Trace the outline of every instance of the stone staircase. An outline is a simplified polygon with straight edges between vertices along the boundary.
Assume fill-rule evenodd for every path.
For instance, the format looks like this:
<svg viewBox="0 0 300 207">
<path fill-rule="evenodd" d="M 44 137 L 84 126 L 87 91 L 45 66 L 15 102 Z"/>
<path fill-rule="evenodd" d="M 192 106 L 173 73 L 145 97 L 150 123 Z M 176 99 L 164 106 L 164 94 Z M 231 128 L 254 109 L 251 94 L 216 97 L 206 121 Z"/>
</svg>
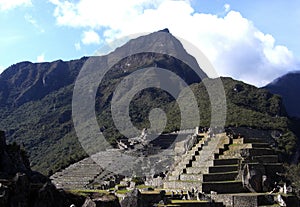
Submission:
<svg viewBox="0 0 300 207">
<path fill-rule="evenodd" d="M 176 164 L 173 169 L 169 172 L 164 181 L 163 188 L 169 195 L 169 199 L 168 204 L 158 204 L 158 206 L 196 206 L 203 207 L 208 206 L 225 207 L 238 207 L 245 206 L 250 207 L 275 206 L 274 198 L 278 195 L 269 193 L 271 190 L 259 185 L 253 192 L 247 185 L 244 176 L 245 169 L 250 168 L 249 173 L 256 169 L 262 170 L 262 175 L 266 175 L 269 179 L 274 180 L 278 179 L 278 174 L 283 173 L 283 167 L 279 160 L 278 156 L 268 141 L 261 138 L 240 138 L 233 139 L 227 136 L 224 133 L 211 137 L 206 134 L 199 139 L 197 143 L 188 151 L 178 159 Z M 98 177 L 102 178 L 105 173 L 91 158 L 87 158 L 72 165 L 61 172 L 54 174 L 51 178 L 54 183 L 58 188 L 71 189 L 78 189 L 83 188 Z M 197 191 L 198 197 L 186 200 L 181 197 L 174 197 L 174 192 L 178 195 L 183 193 L 187 196 L 188 192 Z M 204 199 L 199 196 L 204 194 Z M 110 153 L 106 156 L 112 156 Z"/>
<path fill-rule="evenodd" d="M 101 167 L 97 164 L 89 157 L 71 165 L 65 169 L 52 175 L 50 178 L 51 179 L 53 184 L 58 188 L 69 189 L 82 189 L 86 188 L 86 186 L 99 176 L 104 173 L 105 173 Z"/>
<path fill-rule="evenodd" d="M 173 190 L 183 189 L 186 190 L 198 189 L 199 191 L 203 191 L 202 187 L 204 182 L 208 182 L 203 179 L 212 179 L 214 173 L 232 172 L 233 171 L 238 172 L 237 165 L 232 159 L 227 161 L 231 166 L 224 166 L 221 164 L 226 164 L 226 162 L 218 159 L 219 155 L 223 153 L 231 140 L 223 134 L 219 134 L 214 137 L 210 137 L 207 135 L 201 140 L 189 151 L 183 157 L 181 161 L 169 175 L 164 183 L 164 189 Z M 210 178 L 208 174 L 213 174 Z"/>
<path fill-rule="evenodd" d="M 240 164 L 240 160 L 235 158 L 231 158 L 229 159 L 215 159 L 214 161 L 214 165 L 211 167 L 209 167 L 209 171 L 208 173 L 203 175 L 202 191 L 206 193 L 210 193 L 212 191 L 219 193 L 219 194 L 224 193 L 238 193 L 247 192 L 243 187 L 243 182 L 239 179 L 238 179 Z"/>
<path fill-rule="evenodd" d="M 178 163 L 174 170 L 170 172 L 165 181 L 163 186 L 166 191 L 172 192 L 176 192 L 181 189 L 190 191 L 195 189 L 207 195 L 217 203 L 223 203 L 227 207 L 254 206 L 252 207 L 265 206 L 273 206 L 277 205 L 274 201 L 277 194 L 269 194 L 270 190 L 262 186 L 256 186 L 255 190 L 247 188 L 246 187 L 243 175 L 246 165 L 250 170 L 257 169 L 261 170 L 262 175 L 266 175 L 268 179 L 275 181 L 284 170 L 282 163 L 279 162 L 279 158 L 275 151 L 271 146 L 267 139 L 259 138 L 241 138 L 233 139 L 228 137 L 223 134 L 220 134 L 215 137 L 210 137 L 206 136 L 201 140 L 189 151 L 184 155 L 180 163 Z M 193 206 L 192 203 L 198 201 L 192 200 L 191 202 L 186 201 L 171 203 L 175 206 Z M 206 206 L 198 204 L 196 206 Z"/>
</svg>

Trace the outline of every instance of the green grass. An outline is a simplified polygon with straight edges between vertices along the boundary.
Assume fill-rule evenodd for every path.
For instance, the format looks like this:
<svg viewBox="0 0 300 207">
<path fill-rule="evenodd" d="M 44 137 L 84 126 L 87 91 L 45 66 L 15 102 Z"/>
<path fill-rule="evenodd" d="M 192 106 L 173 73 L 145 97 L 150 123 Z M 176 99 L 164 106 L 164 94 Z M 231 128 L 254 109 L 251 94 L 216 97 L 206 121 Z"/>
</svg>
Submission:
<svg viewBox="0 0 300 207">
<path fill-rule="evenodd" d="M 131 192 L 131 190 L 123 189 L 124 190 L 119 190 L 115 192 L 118 194 L 125 194 L 129 192 Z"/>
<path fill-rule="evenodd" d="M 153 188 L 154 190 L 154 187 L 153 186 L 141 185 L 137 185 L 136 188 L 140 189 Z"/>
<path fill-rule="evenodd" d="M 108 191 L 104 190 L 100 190 L 88 189 L 76 189 L 72 190 L 67 191 L 73 194 L 78 195 L 85 196 L 85 197 L 91 194 L 96 193 L 107 195 L 109 194 Z"/>
</svg>

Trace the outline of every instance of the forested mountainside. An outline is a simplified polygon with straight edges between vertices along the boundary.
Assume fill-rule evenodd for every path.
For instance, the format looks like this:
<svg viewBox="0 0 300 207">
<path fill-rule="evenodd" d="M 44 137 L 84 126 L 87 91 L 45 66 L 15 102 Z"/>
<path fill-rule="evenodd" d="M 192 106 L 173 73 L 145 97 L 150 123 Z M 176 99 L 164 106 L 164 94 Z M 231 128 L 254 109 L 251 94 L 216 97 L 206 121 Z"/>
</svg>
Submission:
<svg viewBox="0 0 300 207">
<path fill-rule="evenodd" d="M 72 98 L 75 80 L 80 70 L 88 59 L 86 56 L 78 60 L 66 61 L 59 60 L 49 63 L 36 63 L 24 62 L 13 65 L 3 72 L 0 77 L 0 118 L 1 129 L 5 131 L 8 142 L 17 142 L 29 153 L 31 167 L 45 174 L 56 171 L 86 156 L 77 138 L 72 121 Z M 209 79 L 203 71 L 200 77 L 185 63 L 169 55 L 152 52 L 146 52 L 129 56 L 121 60 L 110 69 L 99 86 L 95 106 L 99 125 L 109 142 L 114 146 L 116 139 L 123 137 L 115 128 L 111 115 L 110 102 L 114 91 L 118 83 L 129 74 L 146 67 L 158 67 L 167 69 L 181 77 L 190 87 L 194 93 L 197 100 L 200 113 L 200 126 L 209 126 L 211 117 L 209 97 L 206 88 L 208 86 L 213 87 L 217 80 Z M 288 160 L 295 151 L 297 139 L 291 130 L 291 123 L 287 116 L 280 97 L 269 92 L 230 78 L 222 78 L 226 95 L 227 111 L 226 126 L 244 126 L 263 129 L 279 130 L 283 135 L 278 138 L 279 148 L 286 158 Z M 168 119 L 167 125 L 164 132 L 171 132 L 180 128 L 180 110 L 174 98 L 168 93 L 160 89 L 150 88 L 141 91 L 135 95 L 130 104 L 130 110 L 131 120 L 138 129 L 149 128 L 148 115 L 151 109 L 159 107 L 165 111 Z M 154 33 L 130 41 L 110 54 L 111 56 L 126 51 L 142 42 L 148 44 L 153 50 L 162 44 L 175 54 L 180 54 L 190 61 L 190 65 L 197 65 L 196 60 L 187 53 L 179 41 L 167 31 Z M 205 78 L 206 84 L 202 83 Z"/>
</svg>

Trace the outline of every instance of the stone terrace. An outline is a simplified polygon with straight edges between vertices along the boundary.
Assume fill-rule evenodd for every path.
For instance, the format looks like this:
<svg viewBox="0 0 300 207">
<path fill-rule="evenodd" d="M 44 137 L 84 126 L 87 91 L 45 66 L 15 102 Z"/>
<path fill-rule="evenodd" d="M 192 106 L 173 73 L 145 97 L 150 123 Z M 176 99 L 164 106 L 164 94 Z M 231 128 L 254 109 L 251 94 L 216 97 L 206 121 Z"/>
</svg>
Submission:
<svg viewBox="0 0 300 207">
<path fill-rule="evenodd" d="M 88 157 L 76 163 L 71 165 L 62 171 L 56 173 L 50 177 L 50 178 L 57 188 L 70 189 L 82 189 L 86 186 L 98 176 L 103 172 L 102 168 L 97 164 L 90 158 Z"/>
<path fill-rule="evenodd" d="M 276 205 L 275 198 L 278 194 L 269 194 L 268 189 L 264 189 L 263 185 L 254 186 L 255 189 L 245 187 L 247 183 L 242 181 L 244 169 L 246 165 L 251 169 L 263 169 L 264 174 L 273 181 L 279 178 L 277 174 L 283 173 L 283 166 L 278 160 L 278 156 L 271 146 L 269 139 L 258 138 L 240 137 L 234 139 L 230 138 L 224 134 L 219 134 L 215 137 L 206 136 L 189 151 L 184 156 L 181 162 L 176 165 L 175 170 L 169 173 L 164 183 L 164 189 L 170 192 L 177 192 L 182 189 L 190 191 L 196 190 L 207 195 L 216 202 L 223 202 L 226 207 L 238 207 L 245 206 L 250 207 Z M 192 202 L 184 201 L 187 206 L 192 206 Z M 184 206 L 178 202 L 179 206 Z M 199 204 L 194 206 L 203 206 Z"/>
</svg>

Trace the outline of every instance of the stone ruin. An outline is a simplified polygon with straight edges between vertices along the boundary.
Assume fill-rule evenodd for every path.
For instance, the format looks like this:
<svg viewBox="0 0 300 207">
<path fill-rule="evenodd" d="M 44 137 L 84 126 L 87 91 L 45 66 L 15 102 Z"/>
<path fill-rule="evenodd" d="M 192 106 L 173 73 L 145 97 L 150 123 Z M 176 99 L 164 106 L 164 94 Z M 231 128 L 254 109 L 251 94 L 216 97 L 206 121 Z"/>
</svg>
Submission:
<svg viewBox="0 0 300 207">
<path fill-rule="evenodd" d="M 202 129 L 197 133 L 185 134 L 183 139 L 175 143 L 165 143 L 160 146 L 160 149 L 173 145 L 173 153 L 174 159 L 172 164 L 162 174 L 151 175 L 145 179 L 145 183 L 149 188 L 136 192 L 135 185 L 127 177 L 116 181 L 122 184 L 116 190 L 120 189 L 135 190 L 132 194 L 127 194 L 119 195 L 121 200 L 121 206 L 124 207 L 131 202 L 139 203 L 139 206 L 149 206 L 153 205 L 162 206 L 198 206 L 203 207 L 207 206 L 238 207 L 253 207 L 273 205 L 286 206 L 298 206 L 298 200 L 293 196 L 287 195 L 293 190 L 284 183 L 285 179 L 283 175 L 284 169 L 282 164 L 274 148 L 276 144 L 272 138 L 264 136 L 261 137 L 245 136 L 236 129 L 227 130 L 226 133 L 216 129 Z M 141 138 L 141 142 L 134 139 L 127 143 L 133 143 L 140 144 L 144 138 Z M 156 143 L 154 141 L 150 142 L 154 147 Z M 130 151 L 129 147 L 121 150 L 126 150 Z M 134 147 L 131 149 L 139 149 Z M 171 133 L 169 137 L 171 140 Z"/>
<path fill-rule="evenodd" d="M 143 169 L 150 172 L 147 177 L 146 182 L 152 186 L 160 186 L 162 183 L 162 176 L 156 176 L 157 174 L 164 173 L 169 170 L 166 166 L 170 166 L 174 159 L 174 147 L 178 157 L 191 148 L 196 140 L 189 134 L 194 132 L 196 130 L 187 130 L 169 134 L 164 134 L 157 137 L 154 135 L 150 135 L 147 133 L 147 129 L 144 129 L 141 135 L 137 137 L 118 141 L 119 149 L 114 149 L 108 150 L 103 153 L 95 154 L 78 162 L 73 164 L 61 171 L 55 173 L 50 178 L 57 188 L 68 189 L 108 189 L 113 187 L 120 182 L 121 176 L 115 173 L 118 169 L 110 171 L 101 166 L 107 166 L 112 164 L 106 162 L 112 158 L 113 156 L 116 160 L 115 164 L 117 164 L 116 168 L 119 167 L 123 163 L 118 163 L 119 155 L 121 158 L 122 153 L 134 156 L 136 156 L 137 169 Z M 143 156 L 152 155 L 154 162 L 149 164 L 145 162 Z M 158 172 L 150 171 L 155 167 L 162 170 Z M 159 154 L 159 150 L 163 150 L 163 154 Z M 175 139 L 180 140 L 174 144 Z M 156 164 L 160 164 L 162 166 L 153 166 Z M 133 170 L 132 175 L 137 174 Z"/>
</svg>

